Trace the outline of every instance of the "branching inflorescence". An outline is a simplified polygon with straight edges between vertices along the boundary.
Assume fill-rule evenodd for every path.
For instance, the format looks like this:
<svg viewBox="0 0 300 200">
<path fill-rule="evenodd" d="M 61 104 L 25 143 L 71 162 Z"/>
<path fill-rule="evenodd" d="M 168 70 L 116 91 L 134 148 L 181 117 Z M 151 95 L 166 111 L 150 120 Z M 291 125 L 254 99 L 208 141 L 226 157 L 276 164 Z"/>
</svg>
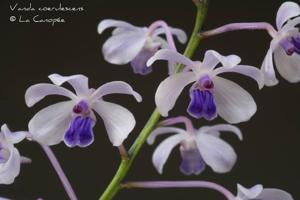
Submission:
<svg viewBox="0 0 300 200">
<path fill-rule="evenodd" d="M 235 195 L 221 185 L 208 181 L 124 181 L 126 175 L 144 143 L 153 144 L 157 136 L 165 134 L 172 134 L 159 144 L 155 150 L 152 159 L 154 166 L 161 175 L 164 166 L 173 149 L 178 145 L 182 161 L 178 169 L 185 175 L 200 175 L 208 166 L 216 173 L 229 173 L 237 161 L 237 154 L 233 147 L 220 137 L 221 132 L 232 132 L 240 140 L 244 139 L 241 130 L 235 124 L 248 121 L 256 113 L 257 107 L 253 97 L 244 89 L 234 82 L 221 77 L 222 73 L 237 73 L 252 78 L 258 85 L 259 90 L 266 86 L 275 86 L 278 82 L 275 73 L 273 59 L 280 75 L 288 81 L 294 83 L 300 81 L 300 34 L 297 26 L 300 22 L 300 8 L 296 3 L 286 2 L 281 5 L 278 11 L 276 19 L 277 31 L 271 24 L 264 22 L 231 23 L 212 30 L 203 31 L 202 26 L 207 10 L 208 0 L 194 1 L 197 8 L 195 27 L 183 54 L 177 52 L 174 35 L 180 43 L 186 43 L 187 37 L 183 30 L 171 27 L 165 22 L 161 20 L 154 22 L 148 27 L 138 27 L 119 20 L 107 19 L 100 22 L 98 26 L 99 35 L 106 29 L 113 28 L 112 35 L 104 44 L 102 49 L 105 60 L 111 64 L 122 65 L 130 63 L 134 73 L 145 76 L 153 71 L 151 67 L 156 60 L 168 60 L 168 77 L 159 84 L 155 96 L 155 102 L 157 107 L 129 150 L 122 144 L 135 127 L 136 122 L 132 113 L 122 106 L 108 102 L 103 99 L 105 95 L 117 93 L 132 95 L 138 103 L 142 101 L 142 97 L 127 83 L 120 81 L 109 82 L 95 89 L 89 87 L 87 77 L 81 74 L 68 76 L 53 74 L 49 75 L 51 83 L 43 83 L 34 85 L 28 88 L 25 94 L 25 102 L 29 108 L 48 95 L 60 95 L 70 99 L 47 107 L 35 114 L 28 124 L 28 131 L 11 132 L 6 124 L 2 125 L 0 135 L 0 184 L 11 184 L 20 172 L 21 163 L 30 163 L 30 158 L 22 157 L 14 145 L 25 139 L 39 143 L 51 162 L 62 182 L 67 193 L 71 200 L 76 200 L 77 198 L 57 159 L 51 150 L 50 146 L 64 142 L 67 147 L 78 147 L 85 148 L 92 144 L 94 140 L 93 128 L 96 124 L 98 114 L 104 123 L 108 137 L 113 146 L 118 147 L 121 157 L 121 163 L 117 172 L 109 185 L 99 200 L 110 200 L 117 194 L 120 189 L 137 188 L 208 188 L 221 193 L 229 200 L 248 200 L 252 199 L 271 200 L 293 200 L 292 196 L 286 192 L 278 189 L 263 188 L 260 184 L 248 189 L 237 183 L 237 194 Z M 260 69 L 256 67 L 242 64 L 239 55 L 223 55 L 214 50 L 206 50 L 204 58 L 195 61 L 190 59 L 201 40 L 215 35 L 238 30 L 266 30 L 272 38 L 269 49 Z M 186 86 L 191 84 L 189 92 L 190 104 L 186 105 L 188 114 L 193 118 L 198 119 L 202 118 L 211 121 L 219 116 L 227 123 L 209 126 L 205 126 L 195 129 L 190 119 L 185 116 L 172 117 L 159 121 L 160 116 L 169 117 L 169 111 L 176 106 L 176 102 L 180 95 L 187 96 L 183 91 Z M 71 84 L 74 92 L 61 86 L 66 83 Z M 185 128 L 172 126 L 179 123 L 183 123 Z"/>
</svg>

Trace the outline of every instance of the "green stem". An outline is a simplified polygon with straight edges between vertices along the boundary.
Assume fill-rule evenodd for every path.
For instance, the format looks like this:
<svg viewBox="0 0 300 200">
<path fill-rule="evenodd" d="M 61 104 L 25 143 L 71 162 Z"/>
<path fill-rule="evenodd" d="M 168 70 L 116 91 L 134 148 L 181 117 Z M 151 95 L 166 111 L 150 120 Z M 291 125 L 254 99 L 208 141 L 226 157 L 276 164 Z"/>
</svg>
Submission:
<svg viewBox="0 0 300 200">
<path fill-rule="evenodd" d="M 208 0 L 198 0 L 199 1 L 194 3 L 197 5 L 197 10 L 196 19 L 194 24 L 194 28 L 190 38 L 183 55 L 184 55 L 189 58 L 191 58 L 194 53 L 196 49 L 199 45 L 202 38 L 198 35 L 202 27 L 207 13 L 208 5 Z M 176 71 L 177 73 L 183 70 L 184 66 L 185 65 L 179 65 Z"/>
<path fill-rule="evenodd" d="M 114 177 L 102 195 L 98 200 L 111 200 L 117 193 L 121 188 L 121 183 L 125 177 L 133 162 L 147 138 L 158 122 L 160 117 L 160 113 L 156 107 L 151 116 L 146 124 L 130 149 L 129 152 L 130 157 L 124 157 L 121 162 L 117 171 Z M 187 57 L 191 57 L 196 49 L 200 42 L 200 37 L 196 34 L 201 30 L 203 23 L 207 10 L 208 0 L 196 0 L 197 12 L 195 24 L 194 29 L 185 51 L 184 54 Z M 183 68 L 183 66 L 178 66 L 177 72 L 180 72 Z"/>
</svg>

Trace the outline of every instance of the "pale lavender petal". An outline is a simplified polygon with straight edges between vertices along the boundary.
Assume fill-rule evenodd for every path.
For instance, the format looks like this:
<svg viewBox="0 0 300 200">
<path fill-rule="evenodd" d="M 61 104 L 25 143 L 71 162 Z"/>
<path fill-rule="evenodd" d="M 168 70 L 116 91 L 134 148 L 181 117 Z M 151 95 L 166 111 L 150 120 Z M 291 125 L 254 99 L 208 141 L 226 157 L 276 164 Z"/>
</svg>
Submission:
<svg viewBox="0 0 300 200">
<path fill-rule="evenodd" d="M 25 95 L 25 99 L 26 105 L 30 107 L 32 106 L 48 95 L 61 95 L 67 97 L 71 99 L 77 99 L 77 97 L 75 94 L 68 90 L 59 86 L 51 84 L 48 84 L 44 83 L 46 84 L 37 84 L 32 86 L 27 89 Z"/>
<path fill-rule="evenodd" d="M 195 65 L 195 63 L 191 60 L 179 53 L 173 50 L 167 49 L 162 49 L 158 51 L 157 51 L 155 55 L 150 58 L 147 63 L 147 66 L 151 66 L 156 60 L 165 60 L 177 63 L 183 64 L 190 67 Z"/>
<path fill-rule="evenodd" d="M 199 133 L 203 132 L 201 133 L 211 134 L 212 132 L 213 136 L 216 132 L 226 131 L 224 132 L 231 132 L 237 135 L 240 140 L 244 139 L 243 138 L 242 134 L 239 128 L 235 126 L 228 124 L 219 124 L 217 125 L 211 126 L 207 126 L 201 127 L 198 131 Z"/>
<path fill-rule="evenodd" d="M 171 127 L 159 127 L 157 128 L 153 131 L 152 132 L 147 139 L 148 144 L 152 145 L 155 141 L 156 137 L 159 135 L 168 134 L 172 133 L 172 134 L 176 133 L 177 134 L 189 134 L 184 130 L 179 128 Z"/>
<path fill-rule="evenodd" d="M 116 146 L 120 146 L 123 142 L 128 136 L 135 126 L 136 122 L 134 117 L 132 113 L 125 108 L 119 105 L 112 103 L 106 102 L 102 100 L 99 100 L 94 102 L 92 107 L 100 116 L 103 120 L 110 140 L 113 145 Z"/>
<path fill-rule="evenodd" d="M 299 29 L 296 28 L 295 30 L 295 25 L 296 27 L 299 23 L 300 25 L 300 17 L 297 17 L 293 19 L 288 21 L 282 28 L 280 31 L 281 34 L 285 34 L 290 31 L 294 31 Z"/>
<path fill-rule="evenodd" d="M 151 49 L 149 49 L 143 48 L 139 53 L 130 63 L 131 67 L 132 67 L 133 71 L 135 74 L 146 75 L 152 72 L 152 67 L 148 67 L 147 64 L 146 64 L 149 59 L 149 58 L 153 56 L 157 50 L 157 48 Z"/>
<path fill-rule="evenodd" d="M 244 65 L 236 65 L 236 66 L 228 68 L 229 67 L 220 67 L 215 70 L 214 70 L 213 74 L 216 75 L 223 73 L 230 72 L 238 73 L 249 77 L 255 80 L 257 83 L 260 89 L 264 86 L 264 80 L 263 73 L 258 69 L 256 67 Z"/>
<path fill-rule="evenodd" d="M 144 31 L 142 30 L 138 30 L 136 31 L 123 31 L 122 33 L 111 36 L 104 44 L 102 50 L 104 57 L 104 59 L 110 63 L 120 65 L 126 64 L 133 60 L 138 54 L 142 49 L 147 39 Z"/>
<path fill-rule="evenodd" d="M 15 132 L 11 132 L 7 125 L 5 124 L 3 124 L 1 128 L 1 131 L 4 135 L 6 140 L 7 140 L 11 143 L 13 144 L 18 143 L 24 139 L 25 139 L 25 138 L 28 133 L 29 132 L 21 131 Z"/>
<path fill-rule="evenodd" d="M 155 150 L 152 157 L 152 161 L 155 167 L 160 174 L 162 174 L 164 165 L 166 162 L 170 154 L 174 147 L 180 143 L 187 135 L 185 133 L 183 134 L 177 134 L 169 137 L 159 144 Z"/>
<path fill-rule="evenodd" d="M 242 122 L 247 121 L 254 115 L 257 109 L 256 103 L 251 95 L 245 90 L 237 84 L 229 80 L 217 76 L 213 78 L 214 86 L 214 92 L 217 109 L 218 114 L 226 121 L 230 123 L 238 123 Z"/>
<path fill-rule="evenodd" d="M 91 97 L 93 99 L 99 99 L 106 95 L 113 94 L 124 94 L 133 95 L 138 102 L 142 102 L 142 98 L 140 94 L 134 91 L 132 87 L 127 83 L 122 81 L 113 81 L 104 84 L 94 91 Z"/>
<path fill-rule="evenodd" d="M 238 192 L 237 193 L 237 197 L 241 199 L 245 199 L 245 200 L 257 198 L 259 195 L 260 194 L 261 194 L 263 190 L 263 186 L 259 184 L 260 185 L 256 185 L 248 189 L 239 184 L 237 184 L 237 188 Z M 266 200 L 268 199 L 264 199 L 262 200 Z"/>
<path fill-rule="evenodd" d="M 64 135 L 70 124 L 72 117 L 72 110 L 75 103 L 71 101 L 66 101 L 64 102 L 56 103 L 41 110 L 37 113 L 35 115 L 29 122 L 28 127 L 33 139 L 45 145 L 53 145 L 57 144 L 63 140 Z"/>
<path fill-rule="evenodd" d="M 178 41 L 182 43 L 186 43 L 187 39 L 187 36 L 185 32 L 181 29 L 170 27 L 169 26 L 170 31 L 173 35 L 177 37 Z M 165 33 L 165 28 L 161 27 L 157 29 L 153 32 L 152 37 L 157 37 L 157 36 Z"/>
<path fill-rule="evenodd" d="M 257 198 L 259 199 L 268 200 L 293 200 L 293 197 L 288 193 L 284 191 L 279 189 L 267 188 L 266 189 L 262 189 L 264 190 L 259 194 Z"/>
<path fill-rule="evenodd" d="M 218 65 L 216 64 L 220 63 L 225 67 L 231 67 L 235 66 L 241 62 L 241 58 L 239 56 L 233 55 L 224 56 L 213 50 L 209 50 L 205 52 L 205 55 L 203 61 L 202 66 L 209 69 L 213 69 Z"/>
<path fill-rule="evenodd" d="M 106 20 L 102 20 L 98 25 L 97 30 L 100 35 L 104 30 L 108 28 L 115 27 L 129 29 L 135 29 L 136 27 L 126 22 L 118 20 L 108 19 L 104 19 Z"/>
<path fill-rule="evenodd" d="M 227 143 L 221 139 L 212 135 L 204 134 L 197 134 L 197 137 L 196 142 L 199 149 L 199 151 L 202 157 L 206 164 L 212 168 L 214 172 L 221 173 L 225 173 L 230 171 L 233 167 L 236 162 L 237 158 L 237 156 L 233 148 Z"/>
<path fill-rule="evenodd" d="M 183 72 L 181 73 L 175 74 L 170 76 L 160 83 L 155 95 L 155 101 L 158 108 L 162 116 L 168 116 L 168 112 L 173 108 L 175 104 L 177 99 L 181 93 L 184 88 L 184 87 L 193 82 L 196 81 L 196 77 L 194 73 L 192 72 Z"/>
<path fill-rule="evenodd" d="M 264 82 L 266 86 L 274 86 L 279 83 L 276 77 L 273 62 L 273 53 L 272 42 L 271 45 L 269 49 L 268 50 L 261 67 L 261 70 L 264 76 Z"/>
<path fill-rule="evenodd" d="M 276 66 L 278 70 L 278 71 L 283 78 L 292 83 L 295 83 L 300 81 L 300 55 L 296 53 L 293 53 L 293 55 L 287 55 L 283 49 L 284 48 L 277 48 L 274 53 L 274 58 Z"/>
<path fill-rule="evenodd" d="M 48 76 L 51 81 L 55 84 L 59 86 L 66 82 L 70 83 L 71 85 L 74 89 L 77 95 L 86 94 L 90 93 L 89 92 L 88 79 L 86 76 L 80 74 L 76 75 L 66 76 L 62 76 L 58 74 L 52 74 Z"/>
<path fill-rule="evenodd" d="M 291 18 L 295 17 L 299 15 L 300 15 L 300 8 L 298 4 L 294 2 L 288 1 L 289 2 L 284 2 L 280 7 L 277 13 L 276 20 L 277 29 L 280 30 L 285 22 Z"/>
<path fill-rule="evenodd" d="M 8 160 L 4 163 L 0 163 L 0 184 L 11 184 L 13 183 L 15 178 L 19 175 L 20 171 L 20 167 L 21 163 L 20 155 L 18 150 L 12 146 L 11 146 L 9 150 L 9 156 Z"/>
</svg>

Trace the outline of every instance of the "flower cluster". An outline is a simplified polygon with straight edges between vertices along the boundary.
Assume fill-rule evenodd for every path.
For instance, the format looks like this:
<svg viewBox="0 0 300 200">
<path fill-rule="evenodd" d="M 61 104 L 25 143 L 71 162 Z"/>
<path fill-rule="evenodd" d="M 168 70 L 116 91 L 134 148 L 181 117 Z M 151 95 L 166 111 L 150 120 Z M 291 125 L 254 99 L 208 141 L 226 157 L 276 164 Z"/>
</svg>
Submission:
<svg viewBox="0 0 300 200">
<path fill-rule="evenodd" d="M 40 143 L 60 176 L 71 199 L 77 199 L 62 173 L 61 168 L 48 147 L 64 142 L 67 147 L 78 147 L 85 148 L 92 144 L 95 136 L 93 130 L 99 116 L 103 121 L 109 140 L 120 152 L 122 157 L 126 162 L 128 169 L 140 148 L 146 140 L 151 146 L 155 141 L 157 136 L 168 134 L 173 134 L 162 141 L 154 151 L 152 159 L 153 165 L 161 175 L 164 167 L 174 147 L 179 146 L 181 161 L 179 168 L 184 175 L 200 175 L 208 166 L 214 173 L 229 173 L 237 162 L 237 154 L 233 147 L 221 137 L 221 132 L 230 132 L 236 135 L 239 140 L 243 140 L 242 131 L 235 124 L 248 121 L 256 114 L 257 106 L 252 96 L 237 83 L 222 77 L 223 73 L 236 73 L 253 79 L 261 90 L 265 86 L 275 86 L 278 82 L 275 73 L 273 59 L 280 75 L 290 82 L 300 82 L 300 34 L 297 26 L 300 22 L 300 8 L 295 2 L 284 2 L 279 9 L 276 18 L 277 31 L 271 25 L 252 23 L 240 23 L 228 25 L 199 34 L 206 37 L 228 31 L 244 29 L 267 29 L 273 39 L 260 69 L 254 66 L 241 64 L 241 58 L 236 55 L 223 55 L 214 50 L 206 50 L 203 59 L 193 60 L 188 56 L 178 52 L 173 37 L 183 44 L 187 41 L 187 36 L 183 30 L 171 27 L 164 21 L 153 22 L 149 27 L 137 27 L 121 20 L 105 19 L 98 24 L 98 34 L 109 28 L 114 28 L 112 35 L 103 45 L 102 50 L 104 59 L 111 64 L 122 65 L 130 64 L 135 74 L 144 75 L 152 72 L 151 66 L 158 60 L 168 60 L 168 76 L 159 84 L 155 96 L 155 102 L 159 115 L 153 114 L 155 119 L 150 119 L 128 153 L 123 144 L 126 139 L 134 129 L 136 122 L 134 115 L 124 107 L 104 100 L 106 95 L 115 94 L 123 94 L 132 95 L 138 103 L 143 99 L 129 84 L 122 81 L 114 81 L 106 83 L 97 88 L 89 88 L 88 77 L 81 74 L 66 76 L 52 74 L 48 77 L 52 83 L 41 83 L 30 86 L 25 93 L 25 102 L 28 107 L 32 107 L 47 96 L 52 95 L 64 96 L 68 99 L 48 106 L 37 112 L 28 123 L 28 131 L 11 132 L 6 124 L 2 125 L 0 135 L 0 184 L 11 184 L 19 173 L 21 164 L 30 162 L 30 158 L 22 157 L 14 145 L 26 139 Z M 293 200 L 292 196 L 286 192 L 278 189 L 263 188 L 261 184 L 248 189 L 238 184 L 238 191 L 236 196 L 213 182 L 196 182 L 181 183 L 159 182 L 144 182 L 127 184 L 123 187 L 185 187 L 189 185 L 210 188 L 220 191 L 230 200 Z M 189 104 L 185 106 L 188 114 L 195 120 L 204 119 L 210 122 L 220 116 L 225 122 L 221 124 L 194 128 L 190 119 L 185 116 L 173 117 L 163 120 L 157 124 L 159 116 L 168 117 L 171 110 L 175 107 L 180 95 L 190 98 Z M 120 182 L 114 181 L 115 189 L 111 186 L 110 190 L 116 192 L 120 186 L 122 179 L 118 177 Z M 183 122 L 185 128 L 171 126 Z M 63 84 L 70 84 L 71 90 L 64 88 Z M 183 90 L 190 84 L 188 95 Z M 183 66 L 183 70 L 178 69 Z"/>
</svg>

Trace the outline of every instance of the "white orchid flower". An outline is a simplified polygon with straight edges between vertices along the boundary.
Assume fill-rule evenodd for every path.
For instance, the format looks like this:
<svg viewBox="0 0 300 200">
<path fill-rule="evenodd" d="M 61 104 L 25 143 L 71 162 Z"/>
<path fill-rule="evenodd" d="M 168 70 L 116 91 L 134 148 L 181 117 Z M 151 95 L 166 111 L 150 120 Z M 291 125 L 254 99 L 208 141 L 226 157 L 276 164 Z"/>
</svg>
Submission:
<svg viewBox="0 0 300 200">
<path fill-rule="evenodd" d="M 213 120 L 218 114 L 226 121 L 230 123 L 237 123 L 249 120 L 256 111 L 257 107 L 255 102 L 250 94 L 237 84 L 229 80 L 219 77 L 220 74 L 227 72 L 233 72 L 245 75 L 255 80 L 261 89 L 263 86 L 263 76 L 260 70 L 252 66 L 243 65 L 239 65 L 241 58 L 235 55 L 223 56 L 212 50 L 206 51 L 203 62 L 197 61 L 193 61 L 178 53 L 172 50 L 162 49 L 149 59 L 148 66 L 152 65 L 153 62 L 157 60 L 166 60 L 185 65 L 187 70 L 170 76 L 160 83 L 155 95 L 155 102 L 162 116 L 168 116 L 168 112 L 174 107 L 177 99 L 185 87 L 190 83 L 194 83 L 190 89 L 190 96 L 191 100 L 187 110 L 190 115 L 196 118 L 200 118 L 203 117 L 208 120 Z M 220 63 L 222 67 L 215 68 Z"/>
<path fill-rule="evenodd" d="M 98 33 L 101 34 L 105 30 L 113 27 L 115 28 L 112 33 L 112 35 L 104 44 L 102 50 L 104 57 L 106 61 L 113 64 L 122 65 L 130 63 L 134 73 L 144 75 L 149 73 L 153 70 L 145 65 L 147 61 L 159 48 L 169 48 L 168 42 L 163 38 L 159 35 L 163 34 L 167 35 L 166 28 L 168 29 L 170 33 L 176 36 L 181 43 L 185 43 L 187 39 L 185 32 L 179 29 L 166 26 L 162 27 L 160 21 L 155 22 L 148 27 L 140 27 L 134 26 L 126 22 L 117 20 L 109 19 L 105 19 L 100 22 L 98 26 Z M 172 73 L 174 70 L 174 66 L 170 62 L 169 69 L 169 73 Z M 172 37 L 172 35 L 168 35 L 168 37 Z"/>
<path fill-rule="evenodd" d="M 273 56 L 274 58 L 275 64 L 278 71 L 281 76 L 288 81 L 294 83 L 300 81 L 300 34 L 298 28 L 294 27 L 300 23 L 300 17 L 293 18 L 300 15 L 300 9 L 299 5 L 293 2 L 284 2 L 280 7 L 277 13 L 276 22 L 277 27 L 278 31 L 271 42 L 270 47 L 268 50 L 262 65 L 261 69 L 264 74 L 265 85 L 270 86 L 275 86 L 278 82 L 276 77 L 274 68 L 273 63 Z"/>
<path fill-rule="evenodd" d="M 160 127 L 155 129 L 150 135 L 147 140 L 148 144 L 153 144 L 157 136 L 162 134 L 175 133 L 175 134 L 169 137 L 162 142 L 160 144 L 155 150 L 153 154 L 152 161 L 159 174 L 163 172 L 163 168 L 172 150 L 178 145 L 180 145 L 180 150 L 182 161 L 180 167 L 180 171 L 186 175 L 199 174 L 204 170 L 206 165 L 210 166 L 214 172 L 221 173 L 225 173 L 230 171 L 236 162 L 237 156 L 233 148 L 226 142 L 219 137 L 221 131 L 231 132 L 237 135 L 240 140 L 242 140 L 242 135 L 239 129 L 233 125 L 223 124 L 218 125 L 201 127 L 199 130 L 189 131 L 180 128 L 172 127 Z"/>
<path fill-rule="evenodd" d="M 237 185 L 238 191 L 238 193 L 236 198 L 234 199 L 237 200 L 293 200 L 292 196 L 288 193 L 282 190 L 272 188 L 268 188 L 264 189 L 262 185 L 256 185 L 249 189 L 245 188 L 239 184 Z"/>
<path fill-rule="evenodd" d="M 106 95 L 116 93 L 133 95 L 139 103 L 142 99 L 138 93 L 134 91 L 130 85 L 121 81 L 115 81 L 104 84 L 97 89 L 89 89 L 87 76 L 82 75 L 62 76 L 57 74 L 53 74 L 48 77 L 54 84 L 43 83 L 34 85 L 28 88 L 25 95 L 26 104 L 30 107 L 32 106 L 48 95 L 61 95 L 69 98 L 70 100 L 57 103 L 47 107 L 38 112 L 30 121 L 28 127 L 33 139 L 45 145 L 53 145 L 57 144 L 63 140 L 67 146 L 72 147 L 76 146 L 85 147 L 91 144 L 94 139 L 93 132 L 93 128 L 96 122 L 96 117 L 93 111 L 96 111 L 103 120 L 110 140 L 115 147 L 121 145 L 135 126 L 135 119 L 131 112 L 119 105 L 105 101 L 101 98 Z M 60 86 L 67 81 L 74 89 L 76 94 Z"/>
<path fill-rule="evenodd" d="M 26 162 L 31 160 L 25 157 L 21 157 L 19 151 L 14 146 L 14 144 L 18 143 L 24 139 L 28 133 L 24 131 L 12 132 L 11 132 L 6 124 L 5 124 L 1 126 L 0 139 L 0 184 L 9 184 L 13 183 L 15 178 L 19 175 L 20 171 L 21 162 L 26 161 Z"/>
</svg>

